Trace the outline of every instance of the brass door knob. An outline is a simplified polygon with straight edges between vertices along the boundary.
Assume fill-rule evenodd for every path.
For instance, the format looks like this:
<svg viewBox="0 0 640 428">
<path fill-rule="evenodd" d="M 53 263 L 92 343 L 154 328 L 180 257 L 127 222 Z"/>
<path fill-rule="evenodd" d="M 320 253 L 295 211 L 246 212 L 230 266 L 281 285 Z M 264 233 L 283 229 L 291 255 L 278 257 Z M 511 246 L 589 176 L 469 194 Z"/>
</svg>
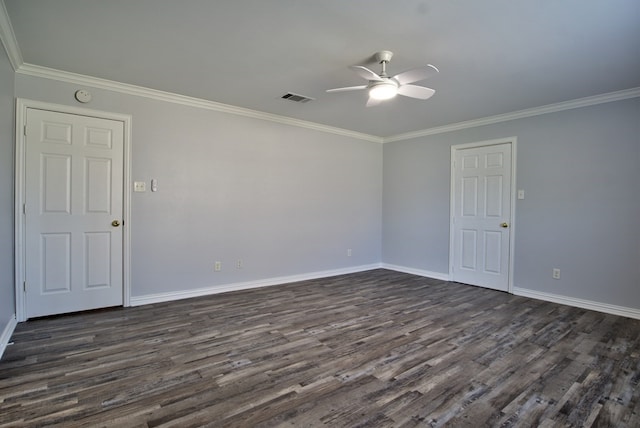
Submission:
<svg viewBox="0 0 640 428">
<path fill-rule="evenodd" d="M 509 224 L 508 226 L 508 223 L 504 222 L 499 225 L 503 228 L 508 228 Z"/>
<path fill-rule="evenodd" d="M 113 227 L 117 227 L 120 226 L 120 221 L 118 220 L 113 220 L 111 224 Z"/>
</svg>

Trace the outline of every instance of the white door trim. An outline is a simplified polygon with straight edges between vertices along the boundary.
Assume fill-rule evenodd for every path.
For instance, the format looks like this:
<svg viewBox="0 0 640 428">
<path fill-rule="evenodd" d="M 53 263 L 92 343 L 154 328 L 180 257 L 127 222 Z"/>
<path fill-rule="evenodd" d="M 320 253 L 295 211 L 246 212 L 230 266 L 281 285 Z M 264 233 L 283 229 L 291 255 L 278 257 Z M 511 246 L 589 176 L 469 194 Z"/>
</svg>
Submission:
<svg viewBox="0 0 640 428">
<path fill-rule="evenodd" d="M 511 176 L 510 215 L 510 224 L 508 278 L 508 293 L 513 294 L 514 285 L 513 280 L 515 233 L 516 225 L 515 219 L 516 197 L 516 181 L 517 137 L 512 137 L 455 145 L 451 145 L 450 174 L 450 231 L 449 254 L 449 277 L 454 278 L 453 266 L 454 254 L 454 229 L 453 218 L 455 197 L 454 196 L 455 186 L 454 167 L 454 162 L 457 151 L 465 149 L 483 147 L 501 144 L 511 144 L 511 164 L 512 172 Z"/>
<path fill-rule="evenodd" d="M 24 293 L 25 269 L 25 231 L 23 207 L 25 203 L 25 147 L 26 139 L 24 131 L 26 125 L 27 111 L 30 108 L 107 119 L 123 122 L 124 127 L 123 180 L 123 247 L 123 306 L 130 306 L 131 294 L 130 265 L 131 217 L 131 125 L 132 119 L 131 115 L 100 111 L 17 98 L 16 103 L 16 130 L 15 139 L 16 143 L 15 160 L 15 292 L 16 321 L 26 321 L 26 301 Z"/>
</svg>

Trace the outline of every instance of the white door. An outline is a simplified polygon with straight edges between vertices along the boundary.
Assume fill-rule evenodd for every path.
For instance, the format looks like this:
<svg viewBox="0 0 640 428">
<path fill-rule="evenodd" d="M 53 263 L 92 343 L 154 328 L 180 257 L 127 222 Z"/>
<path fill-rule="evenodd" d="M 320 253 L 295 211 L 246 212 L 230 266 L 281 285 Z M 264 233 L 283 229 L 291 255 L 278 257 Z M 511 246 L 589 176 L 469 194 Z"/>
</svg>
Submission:
<svg viewBox="0 0 640 428">
<path fill-rule="evenodd" d="M 452 280 L 459 282 L 505 291 L 509 288 L 511 200 L 512 147 L 509 143 L 488 146 L 454 149 L 452 209 Z"/>
<path fill-rule="evenodd" d="M 123 304 L 123 260 L 122 253 L 124 124 L 120 121 L 28 108 L 26 116 L 25 185 L 25 292 L 27 318 L 121 305 Z"/>
</svg>

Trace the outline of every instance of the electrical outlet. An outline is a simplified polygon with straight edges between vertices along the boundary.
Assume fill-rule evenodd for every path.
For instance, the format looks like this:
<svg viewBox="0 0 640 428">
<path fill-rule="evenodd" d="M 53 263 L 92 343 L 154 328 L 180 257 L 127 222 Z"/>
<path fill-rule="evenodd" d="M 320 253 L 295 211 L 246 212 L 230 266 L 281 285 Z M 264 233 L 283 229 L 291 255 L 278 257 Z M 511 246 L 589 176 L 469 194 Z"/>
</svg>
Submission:
<svg viewBox="0 0 640 428">
<path fill-rule="evenodd" d="M 554 268 L 552 272 L 552 277 L 557 280 L 560 279 L 560 269 L 558 268 Z"/>
<path fill-rule="evenodd" d="M 216 271 L 217 272 L 222 270 L 222 263 L 219 261 L 215 261 L 214 267 L 214 271 Z"/>
<path fill-rule="evenodd" d="M 238 269 L 242 269 L 243 267 L 243 262 L 240 258 L 239 260 L 237 260 L 236 268 Z"/>
</svg>

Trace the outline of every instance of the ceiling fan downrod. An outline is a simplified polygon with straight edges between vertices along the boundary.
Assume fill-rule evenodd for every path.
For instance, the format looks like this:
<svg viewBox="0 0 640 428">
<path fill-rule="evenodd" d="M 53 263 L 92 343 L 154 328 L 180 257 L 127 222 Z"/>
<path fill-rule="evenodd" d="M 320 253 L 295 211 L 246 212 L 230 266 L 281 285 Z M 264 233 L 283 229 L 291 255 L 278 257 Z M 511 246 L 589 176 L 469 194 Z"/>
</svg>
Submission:
<svg viewBox="0 0 640 428">
<path fill-rule="evenodd" d="M 380 51 L 375 54 L 376 61 L 382 66 L 382 71 L 380 75 L 382 77 L 388 77 L 386 73 L 386 64 L 389 63 L 393 55 L 394 54 L 390 51 Z"/>
</svg>

